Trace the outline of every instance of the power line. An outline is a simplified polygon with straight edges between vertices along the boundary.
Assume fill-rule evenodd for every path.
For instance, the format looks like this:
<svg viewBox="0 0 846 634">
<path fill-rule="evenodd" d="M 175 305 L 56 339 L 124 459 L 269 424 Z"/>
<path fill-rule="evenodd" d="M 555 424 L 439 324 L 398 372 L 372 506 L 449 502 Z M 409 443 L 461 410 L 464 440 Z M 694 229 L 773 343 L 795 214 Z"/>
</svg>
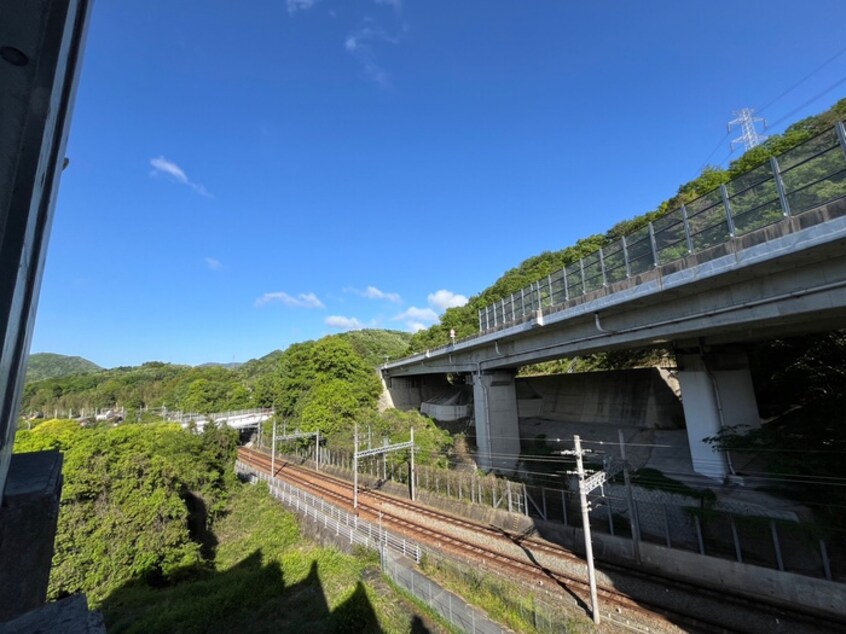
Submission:
<svg viewBox="0 0 846 634">
<path fill-rule="evenodd" d="M 846 52 L 846 47 L 844 47 L 813 70 L 769 102 L 762 107 L 757 109 L 757 112 L 761 113 L 772 105 L 791 92 L 796 88 L 818 72 L 823 68 Z"/>
</svg>

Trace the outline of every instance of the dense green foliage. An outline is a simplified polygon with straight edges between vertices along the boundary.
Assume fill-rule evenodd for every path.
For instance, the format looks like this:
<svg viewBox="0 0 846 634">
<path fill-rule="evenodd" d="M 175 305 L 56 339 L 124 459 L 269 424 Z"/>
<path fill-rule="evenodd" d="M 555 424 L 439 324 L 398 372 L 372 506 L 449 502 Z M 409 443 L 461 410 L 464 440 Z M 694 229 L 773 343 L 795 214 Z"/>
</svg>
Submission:
<svg viewBox="0 0 846 634">
<path fill-rule="evenodd" d="M 587 237 L 559 251 L 549 251 L 529 258 L 504 274 L 489 287 L 471 298 L 465 306 L 447 309 L 439 323 L 414 335 L 411 341 L 411 351 L 417 352 L 445 345 L 449 342 L 449 331 L 453 328 L 460 339 L 477 333 L 479 310 L 578 260 L 611 241 L 644 227 L 647 223 L 704 195 L 720 185 L 766 162 L 770 157 L 787 151 L 832 126 L 835 121 L 846 118 L 846 99 L 842 99 L 826 112 L 800 121 L 792 125 L 781 135 L 773 135 L 763 144 L 748 151 L 724 169 L 709 166 L 695 179 L 680 186 L 675 195 L 659 204 L 655 209 L 628 220 L 621 221 L 604 234 Z M 754 187 L 737 203 L 748 209 L 754 208 L 759 198 L 771 196 L 771 192 L 762 192 Z M 604 367 L 602 357 L 595 361 L 594 367 Z M 819 165 L 807 165 L 803 170 L 817 170 Z M 807 174 L 796 172 L 793 176 L 807 178 Z"/>
<path fill-rule="evenodd" d="M 129 580 L 144 579 L 152 582 L 172 576 L 184 568 L 199 565 L 203 558 L 201 539 L 225 505 L 227 488 L 234 476 L 231 469 L 237 438 L 235 431 L 209 427 L 202 435 L 189 434 L 174 424 L 127 425 L 83 430 L 75 421 L 52 420 L 42 423 L 30 431 L 22 430 L 16 434 L 15 452 L 57 449 L 64 453 L 64 482 L 49 593 L 52 598 L 84 590 L 95 604 Z"/>
<path fill-rule="evenodd" d="M 201 434 L 192 434 L 175 425 L 162 423 L 84 429 L 76 421 L 52 420 L 17 434 L 15 451 L 59 449 L 65 454 L 64 483 L 49 593 L 51 598 L 84 591 L 93 607 L 103 609 L 109 632 L 314 631 L 343 632 L 409 632 L 415 615 L 385 587 L 363 582 L 363 572 L 374 564 L 371 556 L 346 556 L 333 549 L 319 547 L 301 537 L 296 520 L 268 495 L 267 487 L 239 484 L 233 474 L 235 432 L 211 427 Z"/>
<path fill-rule="evenodd" d="M 102 368 L 89 360 L 76 356 L 68 356 L 51 353 L 37 353 L 29 356 L 26 374 L 26 381 L 30 382 L 53 378 L 90 373 L 102 370 Z"/>
<path fill-rule="evenodd" d="M 410 335 L 393 331 L 365 330 L 326 337 L 318 341 L 301 343 L 233 368 L 217 365 L 192 367 L 153 362 L 136 367 L 122 367 L 90 374 L 80 374 L 27 382 L 24 394 L 22 412 L 50 415 L 57 411 L 78 414 L 83 410 L 123 407 L 131 410 L 129 420 L 136 420 L 138 410 L 163 407 L 190 412 L 209 413 L 255 407 L 277 407 L 286 419 L 316 426 L 336 414 L 347 421 L 363 409 L 374 407 L 381 389 L 374 368 L 388 357 L 397 357 L 405 353 Z M 344 381 L 348 386 L 334 389 L 327 384 L 334 380 Z"/>
</svg>

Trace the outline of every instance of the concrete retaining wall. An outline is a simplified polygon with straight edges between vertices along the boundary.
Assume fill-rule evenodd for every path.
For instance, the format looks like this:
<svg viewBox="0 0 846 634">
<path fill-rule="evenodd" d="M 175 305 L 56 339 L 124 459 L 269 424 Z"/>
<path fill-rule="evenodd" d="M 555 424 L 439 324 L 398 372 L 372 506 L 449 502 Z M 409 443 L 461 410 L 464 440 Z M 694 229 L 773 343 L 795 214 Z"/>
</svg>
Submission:
<svg viewBox="0 0 846 634">
<path fill-rule="evenodd" d="M 380 401 L 380 409 L 385 409 L 393 407 L 402 410 L 419 409 L 422 403 L 439 395 L 451 389 L 451 385 L 448 381 L 446 375 L 421 375 L 410 377 L 393 377 L 383 381 L 384 388 L 382 397 Z"/>
<path fill-rule="evenodd" d="M 446 405 L 435 403 L 423 402 L 420 407 L 421 413 L 439 421 L 453 421 L 468 417 L 472 414 L 472 407 L 469 405 Z"/>
<path fill-rule="evenodd" d="M 604 423 L 664 429 L 684 427 L 684 415 L 680 400 L 675 391 L 675 386 L 667 381 L 664 374 L 656 368 L 639 369 L 595 372 L 518 378 L 518 395 L 530 397 L 534 395 L 539 396 L 543 405 L 538 406 L 537 399 L 521 397 L 521 416 L 536 416 L 564 422 Z"/>
</svg>

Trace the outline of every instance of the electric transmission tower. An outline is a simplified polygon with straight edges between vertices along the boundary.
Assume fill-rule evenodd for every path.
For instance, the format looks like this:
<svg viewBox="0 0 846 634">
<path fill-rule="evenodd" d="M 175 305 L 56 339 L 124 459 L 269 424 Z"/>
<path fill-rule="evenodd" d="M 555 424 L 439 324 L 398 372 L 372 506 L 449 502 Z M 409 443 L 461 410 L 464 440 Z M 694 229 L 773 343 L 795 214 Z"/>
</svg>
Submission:
<svg viewBox="0 0 846 634">
<path fill-rule="evenodd" d="M 745 150 L 749 150 L 757 146 L 762 142 L 767 139 L 767 136 L 757 133 L 755 123 L 763 123 L 766 129 L 766 120 L 762 118 L 754 116 L 754 110 L 750 108 L 745 108 L 732 113 L 737 117 L 728 123 L 728 131 L 731 132 L 732 128 L 739 125 L 742 133 L 740 137 L 731 141 L 731 150 L 734 151 L 735 147 L 742 144 L 745 146 Z"/>
</svg>

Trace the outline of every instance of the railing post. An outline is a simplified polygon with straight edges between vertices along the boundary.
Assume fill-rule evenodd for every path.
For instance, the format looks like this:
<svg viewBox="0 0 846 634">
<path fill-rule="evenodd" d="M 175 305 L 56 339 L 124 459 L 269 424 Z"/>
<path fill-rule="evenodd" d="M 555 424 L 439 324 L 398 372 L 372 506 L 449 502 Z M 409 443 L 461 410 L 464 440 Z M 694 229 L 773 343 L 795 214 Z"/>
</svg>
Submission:
<svg viewBox="0 0 846 634">
<path fill-rule="evenodd" d="M 481 308 L 478 312 L 479 324 L 479 331 L 480 333 L 483 332 L 482 321 L 482 313 Z"/>
<path fill-rule="evenodd" d="M 565 264 L 562 268 L 564 287 L 565 301 L 569 301 L 569 293 L 567 273 Z"/>
<path fill-rule="evenodd" d="M 521 304 L 521 318 L 524 318 L 526 314 L 525 307 L 525 292 L 524 294 L 525 289 L 521 288 L 520 292 Z"/>
<path fill-rule="evenodd" d="M 604 252 L 601 246 L 599 249 L 599 256 L 601 272 L 602 275 L 603 285 L 607 287 L 608 283 L 604 258 Z"/>
<path fill-rule="evenodd" d="M 727 190 L 724 184 L 719 186 L 722 200 L 724 207 L 729 234 L 732 238 L 736 236 L 736 232 Z"/>
<path fill-rule="evenodd" d="M 686 245 L 688 250 L 688 254 L 693 254 L 693 245 L 690 228 L 686 205 L 682 202 L 681 208 L 681 212 L 685 237 Z"/>
<path fill-rule="evenodd" d="M 776 561 L 779 570 L 784 572 L 784 565 L 780 547 L 779 538 L 776 526 L 775 521 L 771 519 L 770 522 L 770 527 Z"/>
<path fill-rule="evenodd" d="M 512 317 L 512 322 L 516 321 L 515 296 L 513 292 L 510 296 L 511 307 Z"/>
<path fill-rule="evenodd" d="M 554 305 L 555 304 L 553 294 L 553 289 L 551 277 L 551 274 L 548 274 L 547 278 L 549 290 L 549 295 L 550 305 Z"/>
<path fill-rule="evenodd" d="M 653 266 L 658 268 L 659 264 L 659 258 L 653 223 L 649 221 L 648 226 L 648 230 L 650 243 L 653 256 Z"/>
<path fill-rule="evenodd" d="M 845 156 L 846 154 L 846 130 L 842 121 L 838 121 L 835 125 L 836 133 L 842 150 Z"/>
<path fill-rule="evenodd" d="M 495 300 L 492 306 L 491 306 L 493 314 L 493 326 L 495 330 L 497 327 L 497 320 L 496 307 Z"/>
<path fill-rule="evenodd" d="M 586 280 L 584 266 L 584 261 L 581 257 L 579 261 L 580 267 L 581 278 L 582 286 L 582 295 L 586 294 Z"/>
<path fill-rule="evenodd" d="M 783 182 L 781 176 L 780 169 L 776 157 L 771 157 L 770 160 L 771 169 L 777 190 L 780 203 L 784 217 L 790 217 L 791 213 L 790 214 L 789 204 L 786 195 Z"/>
<path fill-rule="evenodd" d="M 631 277 L 631 270 L 626 240 L 625 236 L 621 236 L 621 240 L 624 258 L 625 272 L 627 278 Z"/>
</svg>

